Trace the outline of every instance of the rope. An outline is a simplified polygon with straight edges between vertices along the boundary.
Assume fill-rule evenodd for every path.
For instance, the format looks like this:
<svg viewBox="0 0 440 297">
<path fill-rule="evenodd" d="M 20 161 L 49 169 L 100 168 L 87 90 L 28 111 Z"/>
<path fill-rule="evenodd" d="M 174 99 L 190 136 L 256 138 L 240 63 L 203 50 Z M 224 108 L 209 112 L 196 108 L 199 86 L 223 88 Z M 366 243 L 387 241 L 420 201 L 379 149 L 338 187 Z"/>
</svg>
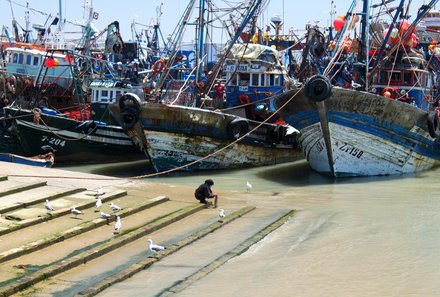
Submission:
<svg viewBox="0 0 440 297">
<path fill-rule="evenodd" d="M 170 173 L 190 166 L 194 164 L 198 163 L 211 157 L 221 152 L 235 144 L 251 134 L 257 129 L 267 122 L 295 98 L 298 93 L 303 89 L 303 85 L 293 96 L 286 101 L 283 105 L 267 118 L 263 121 L 259 123 L 256 127 L 251 130 L 234 141 L 212 153 L 206 156 L 194 161 L 184 165 L 168 170 L 160 172 L 149 174 L 132 177 L 130 179 L 138 179 L 157 176 Z"/>
<path fill-rule="evenodd" d="M 272 114 L 268 118 L 261 122 L 254 128 L 231 143 L 204 157 L 194 161 L 182 166 L 165 171 L 155 173 L 136 176 L 124 178 L 101 177 L 97 178 L 91 177 L 82 177 L 60 176 L 55 176 L 33 175 L 9 174 L 6 176 L 23 177 L 53 178 L 73 179 L 86 180 L 124 180 L 122 179 L 134 180 L 151 177 L 159 176 L 165 174 L 171 173 L 200 162 L 211 157 L 228 148 L 240 141 L 252 133 L 264 124 L 274 116 L 295 98 L 298 94 L 304 87 L 302 85 L 283 105 Z"/>
</svg>

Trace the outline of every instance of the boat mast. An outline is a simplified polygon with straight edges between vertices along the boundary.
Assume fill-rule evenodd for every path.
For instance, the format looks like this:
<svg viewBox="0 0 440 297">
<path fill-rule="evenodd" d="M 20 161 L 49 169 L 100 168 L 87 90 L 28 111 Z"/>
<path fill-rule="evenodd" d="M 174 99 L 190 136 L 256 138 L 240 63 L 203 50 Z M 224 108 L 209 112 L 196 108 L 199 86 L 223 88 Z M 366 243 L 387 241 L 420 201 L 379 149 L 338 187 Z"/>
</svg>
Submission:
<svg viewBox="0 0 440 297">
<path fill-rule="evenodd" d="M 196 83 L 202 80 L 203 67 L 202 66 L 203 62 L 204 48 L 204 28 L 205 24 L 204 20 L 205 14 L 205 0 L 200 0 L 199 3 L 199 7 L 198 28 L 198 35 L 197 46 L 196 61 L 197 73 L 195 81 Z"/>
<path fill-rule="evenodd" d="M 363 10 L 362 14 L 361 31 L 361 39 L 362 41 L 360 47 L 360 57 L 364 57 L 365 69 L 365 89 L 368 90 L 368 79 L 369 57 L 369 31 L 370 21 L 369 23 L 370 15 L 369 11 L 370 7 L 370 0 L 363 0 Z"/>
</svg>

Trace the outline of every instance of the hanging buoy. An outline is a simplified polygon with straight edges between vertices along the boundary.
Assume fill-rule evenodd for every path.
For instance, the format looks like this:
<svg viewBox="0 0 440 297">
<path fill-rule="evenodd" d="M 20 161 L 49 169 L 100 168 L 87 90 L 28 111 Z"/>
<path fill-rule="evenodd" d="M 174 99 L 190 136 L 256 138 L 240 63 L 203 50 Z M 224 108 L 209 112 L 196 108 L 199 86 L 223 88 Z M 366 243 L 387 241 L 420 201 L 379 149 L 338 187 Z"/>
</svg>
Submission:
<svg viewBox="0 0 440 297">
<path fill-rule="evenodd" d="M 337 17 L 333 22 L 334 27 L 336 31 L 338 31 L 342 29 L 345 23 L 345 19 L 341 17 Z"/>
<path fill-rule="evenodd" d="M 52 58 L 47 58 L 44 63 L 45 67 L 49 68 L 53 68 L 54 64 L 54 59 Z"/>
<path fill-rule="evenodd" d="M 53 61 L 53 68 L 56 68 L 59 64 L 59 62 L 57 58 L 54 58 Z"/>
<path fill-rule="evenodd" d="M 391 98 L 391 93 L 389 91 L 385 91 L 384 93 L 383 91 L 383 96 L 386 98 Z"/>
<path fill-rule="evenodd" d="M 66 62 L 70 63 L 74 61 L 73 55 L 71 54 L 66 54 L 65 59 Z"/>
</svg>

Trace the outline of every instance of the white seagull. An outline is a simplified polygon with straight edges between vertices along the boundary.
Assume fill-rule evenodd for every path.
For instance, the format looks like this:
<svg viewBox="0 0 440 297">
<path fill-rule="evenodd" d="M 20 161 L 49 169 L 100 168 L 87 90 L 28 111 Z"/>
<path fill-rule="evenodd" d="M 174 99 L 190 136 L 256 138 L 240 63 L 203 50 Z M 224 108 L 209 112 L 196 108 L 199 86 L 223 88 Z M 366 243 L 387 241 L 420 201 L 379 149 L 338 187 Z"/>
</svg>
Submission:
<svg viewBox="0 0 440 297">
<path fill-rule="evenodd" d="M 119 216 L 116 216 L 116 220 L 114 228 L 115 229 L 115 233 L 119 233 L 122 227 L 122 224 Z"/>
<path fill-rule="evenodd" d="M 222 223 L 226 215 L 224 209 L 219 209 L 219 215 L 218 213 L 219 217 L 219 222 L 220 222 Z"/>
<path fill-rule="evenodd" d="M 45 208 L 50 211 L 54 211 L 54 209 L 50 203 L 48 199 L 46 199 L 45 202 Z"/>
<path fill-rule="evenodd" d="M 110 219 L 111 217 L 111 215 L 101 211 L 100 213 L 100 217 L 104 219 Z"/>
<path fill-rule="evenodd" d="M 75 217 L 76 219 L 78 215 L 82 214 L 82 212 L 74 207 L 71 208 L 71 213 L 75 215 Z"/>
<path fill-rule="evenodd" d="M 252 185 L 248 180 L 246 183 L 246 191 L 249 192 L 252 190 Z"/>
<path fill-rule="evenodd" d="M 148 239 L 147 241 L 148 245 L 148 250 L 151 252 L 158 252 L 163 250 L 167 248 L 164 247 L 159 245 L 153 244 L 153 243 L 152 239 Z"/>
<path fill-rule="evenodd" d="M 94 195 L 99 196 L 100 196 L 105 194 L 103 190 L 102 186 L 98 187 L 96 190 L 96 194 Z"/>
<path fill-rule="evenodd" d="M 97 196 L 96 200 L 97 198 L 95 205 L 96 208 L 100 208 L 102 205 L 102 201 L 100 197 L 101 196 Z"/>
<path fill-rule="evenodd" d="M 114 204 L 113 205 L 113 201 L 112 203 L 111 201 L 109 205 L 111 210 L 115 212 L 116 212 L 122 209 L 122 208 Z"/>
</svg>

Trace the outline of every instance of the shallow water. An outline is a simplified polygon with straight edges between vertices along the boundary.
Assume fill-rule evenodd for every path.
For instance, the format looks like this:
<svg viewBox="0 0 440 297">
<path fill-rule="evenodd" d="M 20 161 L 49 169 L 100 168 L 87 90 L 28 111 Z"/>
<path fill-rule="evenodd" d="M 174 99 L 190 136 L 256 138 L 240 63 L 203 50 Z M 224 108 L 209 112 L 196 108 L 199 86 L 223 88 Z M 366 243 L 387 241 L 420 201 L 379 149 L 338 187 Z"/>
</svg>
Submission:
<svg viewBox="0 0 440 297">
<path fill-rule="evenodd" d="M 385 177 L 334 179 L 322 176 L 310 170 L 305 160 L 287 164 L 243 170 L 190 174 L 183 174 L 147 179 L 158 182 L 196 186 L 208 178 L 215 179 L 214 189 L 244 192 L 246 180 L 252 182 L 254 195 L 249 195 L 250 202 L 258 207 L 270 207 L 300 210 L 293 219 L 240 256 L 234 259 L 177 295 L 182 296 L 440 296 L 440 269 L 440 196 L 439 169 L 412 175 Z M 63 167 L 65 169 L 120 176 L 145 175 L 145 162 L 107 166 Z"/>
</svg>

